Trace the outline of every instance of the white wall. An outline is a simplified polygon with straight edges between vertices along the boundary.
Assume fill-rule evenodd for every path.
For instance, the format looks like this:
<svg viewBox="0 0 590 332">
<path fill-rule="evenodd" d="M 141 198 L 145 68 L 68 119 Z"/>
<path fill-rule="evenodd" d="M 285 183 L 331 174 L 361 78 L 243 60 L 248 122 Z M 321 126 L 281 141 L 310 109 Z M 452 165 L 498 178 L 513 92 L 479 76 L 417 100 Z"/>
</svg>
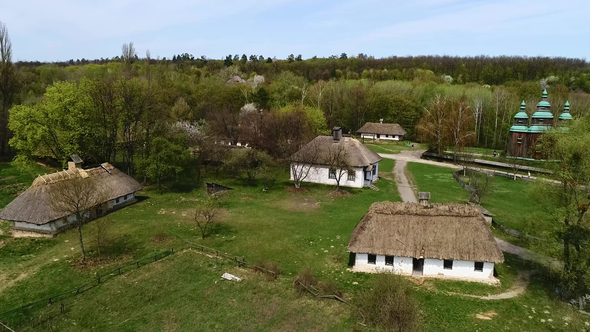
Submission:
<svg viewBox="0 0 590 332">
<path fill-rule="evenodd" d="M 303 182 L 317 183 L 331 185 L 336 185 L 336 179 L 329 179 L 329 166 L 316 165 L 311 167 L 309 173 Z M 341 186 L 347 187 L 362 188 L 364 185 L 364 175 L 363 168 L 359 167 L 354 168 L 355 176 L 355 181 L 348 181 L 348 174 L 345 172 L 342 176 L 340 183 Z M 302 166 L 300 163 L 290 167 L 290 179 L 293 180 L 293 167 L 297 167 L 298 171 L 303 167 L 309 167 L 307 166 Z M 337 173 L 338 176 L 338 170 Z"/>
<path fill-rule="evenodd" d="M 52 232 L 52 229 L 50 224 L 37 225 L 35 224 L 23 222 L 15 221 L 13 226 L 15 229 L 22 230 L 27 230 L 45 232 Z"/>
<path fill-rule="evenodd" d="M 361 138 L 373 139 L 386 140 L 398 141 L 402 139 L 402 136 L 398 135 L 387 135 L 381 134 L 379 138 L 377 138 L 377 134 L 361 134 Z"/>
<path fill-rule="evenodd" d="M 454 278 L 460 278 L 481 279 L 488 280 L 493 278 L 494 263 L 484 262 L 483 271 L 479 272 L 474 270 L 474 261 L 463 261 L 457 260 L 453 261 L 453 266 L 452 270 L 447 270 L 443 268 L 443 260 L 433 259 L 424 259 L 423 276 L 427 277 L 440 276 Z M 376 264 L 368 264 L 368 254 L 359 253 L 355 255 L 355 263 L 353 267 L 353 271 L 364 272 L 375 272 L 392 271 L 399 274 L 411 275 L 413 271 L 413 258 L 407 257 L 394 257 L 394 262 L 393 266 L 385 265 L 385 256 L 381 255 L 377 255 L 376 260 Z"/>
<path fill-rule="evenodd" d="M 109 210 L 120 206 L 127 203 L 135 198 L 134 194 L 128 194 L 126 200 L 124 196 L 119 197 L 119 201 L 117 204 L 116 199 L 115 199 L 108 201 L 107 204 Z"/>
</svg>

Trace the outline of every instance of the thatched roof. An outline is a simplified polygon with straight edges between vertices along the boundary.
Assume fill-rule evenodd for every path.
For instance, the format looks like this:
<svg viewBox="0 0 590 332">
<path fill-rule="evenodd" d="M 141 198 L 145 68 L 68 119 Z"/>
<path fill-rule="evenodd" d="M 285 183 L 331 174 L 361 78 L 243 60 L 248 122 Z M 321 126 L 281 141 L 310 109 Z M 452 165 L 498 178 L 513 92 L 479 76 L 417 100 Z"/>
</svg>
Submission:
<svg viewBox="0 0 590 332">
<path fill-rule="evenodd" d="M 340 148 L 344 149 L 347 162 L 348 165 L 354 167 L 363 167 L 368 166 L 380 161 L 382 158 L 376 153 L 365 146 L 359 141 L 351 137 L 343 137 L 337 142 L 335 142 L 333 136 L 318 136 L 310 142 L 292 156 L 291 160 L 298 162 L 311 163 L 319 165 L 330 165 L 331 155 L 337 152 Z"/>
<path fill-rule="evenodd" d="M 401 136 L 406 135 L 406 131 L 398 124 L 392 123 L 379 123 L 367 122 L 361 128 L 357 130 L 357 133 L 373 134 L 392 135 L 399 135 Z"/>
<path fill-rule="evenodd" d="M 423 205 L 412 203 L 377 202 L 372 204 L 368 212 L 361 220 L 353 232 L 348 247 L 348 252 L 396 256 L 401 257 L 444 259 L 492 262 L 496 263 L 504 261 L 503 255 L 495 241 L 480 211 L 471 206 L 455 204 L 437 204 Z"/>
<path fill-rule="evenodd" d="M 27 222 L 40 225 L 65 217 L 65 213 L 53 211 L 49 203 L 49 199 L 56 183 L 66 182 L 76 177 L 80 177 L 84 179 L 90 178 L 95 179 L 99 190 L 104 194 L 104 202 L 129 194 L 134 193 L 142 189 L 141 185 L 134 179 L 108 163 L 103 163 L 99 167 L 87 169 L 75 168 L 37 177 L 29 188 L 10 203 L 0 212 L 0 219 L 6 220 Z"/>
</svg>

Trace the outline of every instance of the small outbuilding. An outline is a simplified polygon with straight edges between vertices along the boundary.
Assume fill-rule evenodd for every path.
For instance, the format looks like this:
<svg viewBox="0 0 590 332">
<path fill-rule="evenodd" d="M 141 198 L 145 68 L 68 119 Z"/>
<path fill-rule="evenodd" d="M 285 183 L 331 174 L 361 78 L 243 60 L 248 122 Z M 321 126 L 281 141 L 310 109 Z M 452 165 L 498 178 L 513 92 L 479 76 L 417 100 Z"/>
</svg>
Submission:
<svg viewBox="0 0 590 332">
<path fill-rule="evenodd" d="M 72 156 L 72 160 L 68 164 L 68 169 L 51 174 L 38 176 L 30 187 L 11 202 L 0 213 L 0 220 L 12 221 L 14 230 L 26 233 L 33 233 L 45 235 L 53 235 L 71 228 L 76 220 L 75 215 L 69 215 L 54 210 L 49 202 L 53 193 L 56 189 L 56 183 L 66 183 L 74 178 L 91 179 L 96 180 L 96 187 L 105 195 L 101 195 L 103 202 L 91 208 L 88 212 L 94 218 L 136 202 L 135 193 L 142 189 L 141 185 L 134 179 L 108 163 L 104 163 L 97 167 L 86 169 L 82 169 L 82 160 L 77 156 Z"/>
<path fill-rule="evenodd" d="M 331 185 L 336 185 L 340 176 L 340 186 L 360 188 L 373 185 L 378 179 L 378 163 L 382 158 L 353 137 L 343 137 L 341 127 L 335 127 L 332 132 L 332 136 L 320 135 L 304 146 L 292 156 L 290 180 L 294 180 L 296 172 L 307 172 L 303 182 L 317 183 Z"/>
<path fill-rule="evenodd" d="M 426 204 L 391 202 L 375 202 L 353 231 L 347 250 L 354 255 L 353 271 L 368 272 L 377 272 L 390 271 L 395 273 L 423 277 L 440 277 L 473 281 L 496 282 L 494 275 L 494 264 L 503 262 L 504 258 L 481 212 L 476 208 L 468 205 L 450 204 Z"/>
<path fill-rule="evenodd" d="M 361 139 L 369 138 L 375 140 L 384 140 L 399 141 L 403 140 L 404 136 L 406 135 L 406 131 L 398 124 L 392 123 L 383 123 L 382 118 L 379 123 L 368 122 L 359 129 L 357 130 L 357 134 L 360 134 Z"/>
</svg>

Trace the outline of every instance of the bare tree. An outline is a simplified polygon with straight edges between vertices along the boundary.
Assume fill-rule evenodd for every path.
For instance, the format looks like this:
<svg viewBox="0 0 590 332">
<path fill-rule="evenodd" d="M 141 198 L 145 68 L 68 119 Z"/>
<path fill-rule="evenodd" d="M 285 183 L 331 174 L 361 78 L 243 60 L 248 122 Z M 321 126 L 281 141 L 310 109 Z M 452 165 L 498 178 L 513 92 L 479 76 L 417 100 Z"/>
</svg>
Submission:
<svg viewBox="0 0 590 332">
<path fill-rule="evenodd" d="M 516 180 L 517 178 L 518 171 L 522 168 L 523 164 L 523 160 L 519 158 L 515 157 L 508 159 L 510 160 L 509 164 L 510 164 L 513 176 L 513 180 Z"/>
<path fill-rule="evenodd" d="M 290 156 L 288 161 L 290 165 L 291 176 L 294 182 L 295 188 L 300 188 L 303 181 L 309 176 L 310 172 L 314 166 L 318 163 L 320 157 L 321 149 L 320 151 L 319 141 L 314 139 L 303 147 L 302 149 Z"/>
<path fill-rule="evenodd" d="M 470 201 L 479 205 L 483 202 L 484 198 L 489 195 L 493 188 L 493 174 L 489 174 L 486 172 L 480 173 L 473 171 L 470 175 L 470 179 L 469 184 L 473 189 Z"/>
<path fill-rule="evenodd" d="M 99 218 L 90 224 L 91 232 L 91 237 L 96 246 L 97 250 L 98 257 L 101 258 L 101 250 L 106 243 L 108 242 L 110 237 L 112 224 L 112 220 L 107 217 Z"/>
<path fill-rule="evenodd" d="M 332 176 L 335 176 L 336 184 L 336 191 L 340 191 L 340 184 L 344 174 L 348 174 L 353 171 L 350 165 L 347 150 L 344 144 L 336 143 L 329 148 L 328 155 L 328 161 L 329 171 Z"/>
<path fill-rule="evenodd" d="M 8 122 L 8 111 L 11 107 L 18 89 L 17 73 L 12 62 L 12 45 L 5 25 L 0 20 L 0 154 L 4 154 L 9 139 Z"/>
<path fill-rule="evenodd" d="M 471 130 L 473 125 L 474 119 L 470 106 L 467 105 L 465 95 L 458 100 L 450 102 L 449 126 L 450 142 L 453 147 L 453 151 L 454 161 L 457 162 L 465 152 L 464 150 L 467 145 L 473 143 L 476 138 L 475 132 Z"/>
<path fill-rule="evenodd" d="M 204 239 L 210 235 L 210 231 L 212 226 L 217 219 L 219 207 L 219 194 L 207 196 L 195 210 L 194 219 L 201 232 L 202 238 Z"/>
<path fill-rule="evenodd" d="M 123 44 L 122 49 L 122 54 L 121 59 L 123 63 L 124 68 L 129 74 L 131 71 L 133 62 L 135 61 L 136 57 L 136 51 L 134 47 L 133 42 L 128 43 L 130 44 Z"/>
<path fill-rule="evenodd" d="M 431 146 L 435 148 L 440 155 L 446 150 L 446 145 L 448 141 L 448 113 L 446 109 L 447 100 L 439 95 L 436 96 L 432 104 L 429 108 L 425 108 L 425 113 L 417 127 L 419 135 L 423 141 L 430 142 Z"/>
<path fill-rule="evenodd" d="M 105 200 L 105 194 L 99 188 L 95 179 L 91 177 L 85 179 L 77 174 L 74 178 L 61 181 L 51 185 L 51 190 L 49 196 L 49 205 L 54 211 L 66 215 L 65 219 L 75 217 L 74 222 L 78 229 L 79 241 L 82 254 L 82 261 L 84 262 L 86 258 L 86 254 L 84 245 L 82 229 L 83 225 L 92 219 L 93 215 L 92 209 Z"/>
</svg>

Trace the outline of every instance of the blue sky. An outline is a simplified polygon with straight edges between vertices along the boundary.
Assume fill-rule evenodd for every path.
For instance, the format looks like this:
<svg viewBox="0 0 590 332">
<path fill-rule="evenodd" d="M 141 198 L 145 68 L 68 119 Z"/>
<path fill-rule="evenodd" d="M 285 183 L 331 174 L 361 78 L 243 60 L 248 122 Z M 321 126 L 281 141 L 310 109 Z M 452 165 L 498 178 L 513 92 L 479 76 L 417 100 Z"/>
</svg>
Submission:
<svg viewBox="0 0 590 332">
<path fill-rule="evenodd" d="M 221 58 L 228 54 L 243 53 L 285 58 L 290 54 L 302 54 L 304 58 L 345 53 L 355 55 L 362 52 L 377 57 L 415 55 L 495 55 L 558 56 L 588 58 L 590 54 L 590 1 L 586 0 L 446 0 L 388 1 L 366 0 L 343 1 L 303 0 L 228 0 L 224 1 L 204 0 L 177 0 L 171 1 L 139 0 L 0 0 L 0 21 L 6 24 L 13 43 L 14 60 L 56 61 L 82 58 L 91 59 L 120 55 L 122 43 L 133 42 L 140 57 L 149 49 L 153 57 L 166 57 L 185 52 L 198 56 L 205 55 L 210 58 Z"/>
</svg>

